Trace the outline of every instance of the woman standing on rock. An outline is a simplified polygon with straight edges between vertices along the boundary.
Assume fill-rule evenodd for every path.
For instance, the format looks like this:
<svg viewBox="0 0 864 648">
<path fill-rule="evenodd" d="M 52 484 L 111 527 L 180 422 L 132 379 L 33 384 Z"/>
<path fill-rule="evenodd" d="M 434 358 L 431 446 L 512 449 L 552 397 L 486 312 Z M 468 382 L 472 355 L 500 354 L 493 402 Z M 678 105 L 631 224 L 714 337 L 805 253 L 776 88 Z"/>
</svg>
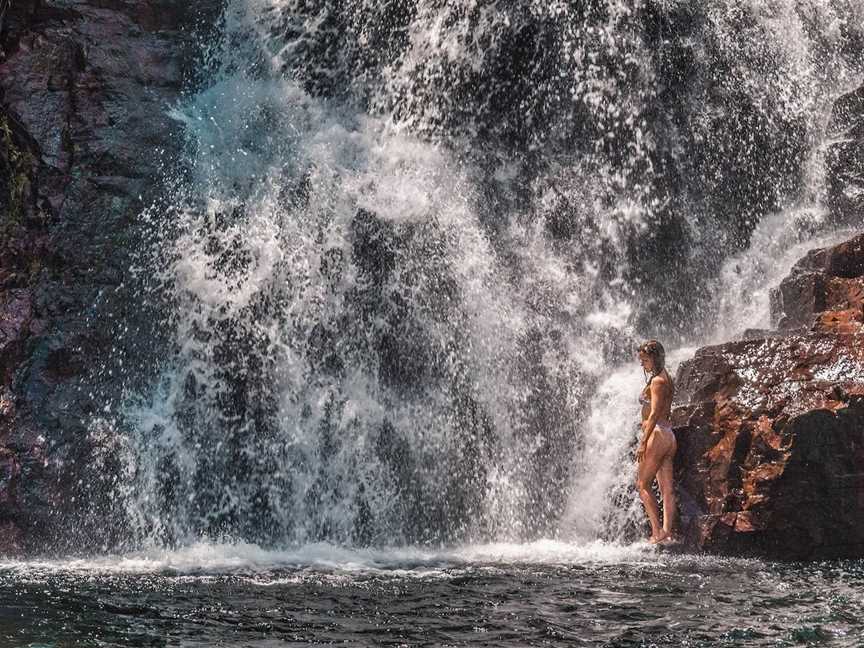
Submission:
<svg viewBox="0 0 864 648">
<path fill-rule="evenodd" d="M 665 368 L 665 352 L 661 343 L 650 339 L 638 348 L 638 356 L 643 369 L 648 376 L 647 383 L 639 398 L 642 408 L 642 433 L 636 455 L 638 464 L 637 483 L 639 494 L 648 515 L 652 530 L 650 543 L 667 543 L 673 541 L 672 527 L 676 510 L 676 502 L 673 479 L 673 461 L 677 448 L 677 443 L 670 421 L 671 407 L 674 391 L 673 382 Z M 663 501 L 663 522 L 661 527 L 657 502 L 652 491 L 652 485 L 656 476 Z"/>
</svg>

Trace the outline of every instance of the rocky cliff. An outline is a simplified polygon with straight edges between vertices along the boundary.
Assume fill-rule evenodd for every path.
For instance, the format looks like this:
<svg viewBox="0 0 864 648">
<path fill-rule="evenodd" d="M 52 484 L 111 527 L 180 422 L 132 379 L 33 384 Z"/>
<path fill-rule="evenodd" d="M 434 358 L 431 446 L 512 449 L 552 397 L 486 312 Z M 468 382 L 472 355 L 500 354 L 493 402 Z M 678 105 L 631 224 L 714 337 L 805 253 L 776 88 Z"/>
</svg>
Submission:
<svg viewBox="0 0 864 648">
<path fill-rule="evenodd" d="M 113 345 L 110 319 L 119 306 L 113 298 L 129 272 L 129 253 L 134 247 L 133 219 L 159 194 L 161 170 L 172 163 L 182 137 L 166 110 L 192 79 L 193 46 L 199 24 L 218 2 L 179 3 L 165 0 L 103 2 L 88 0 L 0 0 L 0 369 L 0 552 L 77 543 L 75 528 L 60 523 L 71 509 L 87 508 L 88 487 L 76 469 L 93 445 L 84 421 L 99 406 L 91 388 L 102 357 Z"/>
<path fill-rule="evenodd" d="M 864 234 L 835 247 L 813 251 L 797 264 L 775 293 L 773 312 L 779 330 L 749 332 L 749 339 L 701 349 L 678 369 L 678 403 L 673 414 L 680 443 L 677 471 L 682 499 L 681 508 L 688 545 L 693 549 L 732 554 L 764 555 L 786 559 L 830 558 L 864 555 Z"/>
<path fill-rule="evenodd" d="M 798 262 L 772 295 L 772 331 L 748 330 L 743 340 L 701 349 L 679 368 L 674 419 L 680 444 L 676 468 L 681 498 L 682 521 L 688 549 L 729 554 L 762 555 L 786 560 L 864 556 L 864 237 L 863 233 L 835 247 L 813 250 Z M 830 125 L 833 137 L 826 156 L 828 203 L 834 220 L 860 230 L 864 222 L 864 86 L 836 100 Z"/>
</svg>

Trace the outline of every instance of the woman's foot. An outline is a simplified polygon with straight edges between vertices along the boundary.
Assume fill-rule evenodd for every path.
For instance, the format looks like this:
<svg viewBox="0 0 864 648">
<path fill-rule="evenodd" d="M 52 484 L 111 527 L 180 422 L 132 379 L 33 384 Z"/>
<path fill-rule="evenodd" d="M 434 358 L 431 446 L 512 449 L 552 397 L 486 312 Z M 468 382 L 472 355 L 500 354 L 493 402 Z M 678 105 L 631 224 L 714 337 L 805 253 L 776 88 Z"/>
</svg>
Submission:
<svg viewBox="0 0 864 648">
<path fill-rule="evenodd" d="M 664 543 L 667 539 L 671 537 L 666 531 L 661 530 L 653 535 L 649 538 L 648 542 L 651 544 L 657 544 Z"/>
</svg>

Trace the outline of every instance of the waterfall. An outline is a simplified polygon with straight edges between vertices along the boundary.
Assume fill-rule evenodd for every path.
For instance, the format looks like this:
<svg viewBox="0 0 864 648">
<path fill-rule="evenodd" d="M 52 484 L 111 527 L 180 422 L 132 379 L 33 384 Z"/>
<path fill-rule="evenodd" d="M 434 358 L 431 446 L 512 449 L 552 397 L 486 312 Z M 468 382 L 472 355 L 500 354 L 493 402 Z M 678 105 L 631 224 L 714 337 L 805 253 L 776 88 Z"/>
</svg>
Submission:
<svg viewBox="0 0 864 648">
<path fill-rule="evenodd" d="M 171 183 L 170 199 L 141 216 L 152 243 L 139 255 L 139 278 L 158 299 L 159 328 L 168 340 L 144 386 L 127 392 L 110 424 L 118 437 L 124 476 L 115 494 L 134 542 L 185 543 L 205 536 L 280 545 L 313 542 L 388 544 L 529 539 L 544 535 L 612 536 L 640 511 L 624 486 L 633 477 L 626 451 L 635 429 L 638 369 L 632 359 L 635 339 L 651 334 L 683 347 L 709 338 L 720 294 L 751 295 L 765 274 L 735 274 L 728 265 L 787 225 L 791 213 L 819 214 L 819 151 L 831 94 L 862 72 L 843 49 L 864 20 L 853 2 L 707 2 L 696 8 L 679 2 L 416 2 L 228 0 L 215 41 L 202 47 L 202 83 L 171 114 L 186 127 L 187 169 Z M 837 226 L 822 217 L 800 217 L 789 230 L 799 243 Z"/>
</svg>

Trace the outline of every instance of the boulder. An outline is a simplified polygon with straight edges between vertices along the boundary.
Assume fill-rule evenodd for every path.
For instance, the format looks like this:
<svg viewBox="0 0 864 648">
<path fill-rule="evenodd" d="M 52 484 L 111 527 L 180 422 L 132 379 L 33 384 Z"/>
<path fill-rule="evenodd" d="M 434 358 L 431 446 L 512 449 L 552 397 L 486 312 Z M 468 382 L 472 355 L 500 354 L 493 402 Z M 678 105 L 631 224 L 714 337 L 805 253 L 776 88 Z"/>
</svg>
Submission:
<svg viewBox="0 0 864 648">
<path fill-rule="evenodd" d="M 859 330 L 864 318 L 864 235 L 860 235 L 838 246 L 812 251 L 795 265 L 790 273 L 772 293 L 771 298 L 772 321 L 781 332 L 806 326 L 823 332 L 853 333 Z"/>
<path fill-rule="evenodd" d="M 775 294 L 773 313 L 781 330 L 735 342 L 703 348 L 679 367 L 673 421 L 680 444 L 676 465 L 681 505 L 681 519 L 687 546 L 693 550 L 784 559 L 808 559 L 864 556 L 864 238 L 864 234 L 835 247 L 812 251 L 796 265 Z"/>
</svg>

